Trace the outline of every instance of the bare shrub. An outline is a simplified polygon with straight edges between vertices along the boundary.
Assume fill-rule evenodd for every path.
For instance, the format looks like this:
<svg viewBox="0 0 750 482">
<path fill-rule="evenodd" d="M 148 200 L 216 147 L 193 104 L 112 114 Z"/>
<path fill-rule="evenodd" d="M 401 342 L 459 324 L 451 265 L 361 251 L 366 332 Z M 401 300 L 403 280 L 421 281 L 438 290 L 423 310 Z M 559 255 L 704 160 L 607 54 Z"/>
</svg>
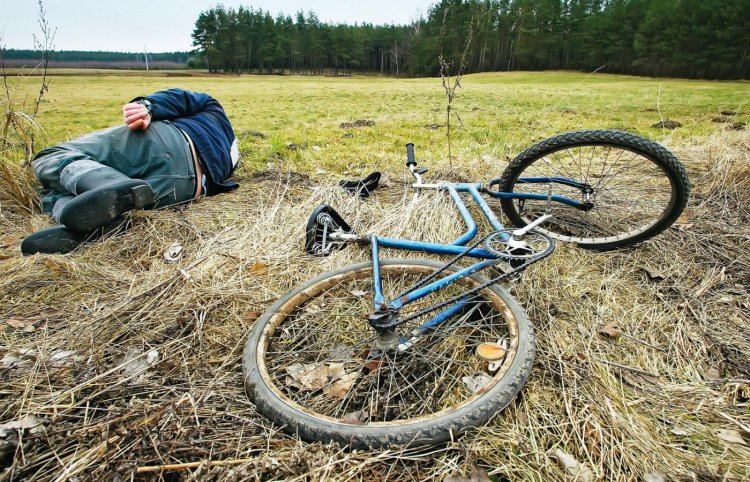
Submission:
<svg viewBox="0 0 750 482">
<path fill-rule="evenodd" d="M 21 71 L 12 79 L 6 68 L 4 52 L 5 48 L 0 36 L 0 74 L 3 88 L 2 107 L 4 114 L 0 122 L 0 174 L 3 186 L 0 195 L 0 202 L 30 211 L 39 204 L 34 187 L 34 177 L 29 168 L 34 154 L 38 133 L 43 130 L 37 119 L 49 86 L 48 70 L 56 30 L 49 25 L 43 3 L 39 0 L 38 4 L 39 8 L 38 22 L 40 29 L 40 36 L 34 35 L 34 49 L 42 53 L 37 66 L 30 72 Z M 25 85 L 34 73 L 38 88 L 32 97 L 26 92 Z"/>
</svg>

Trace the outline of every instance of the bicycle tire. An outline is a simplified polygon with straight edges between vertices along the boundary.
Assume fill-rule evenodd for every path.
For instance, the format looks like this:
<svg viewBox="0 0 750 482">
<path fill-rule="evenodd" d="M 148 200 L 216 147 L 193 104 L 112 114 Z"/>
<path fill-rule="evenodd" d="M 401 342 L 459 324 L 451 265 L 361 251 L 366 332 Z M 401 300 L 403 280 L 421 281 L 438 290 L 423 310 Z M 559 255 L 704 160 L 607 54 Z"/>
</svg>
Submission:
<svg viewBox="0 0 750 482">
<path fill-rule="evenodd" d="M 364 262 L 322 274 L 285 294 L 260 317 L 249 334 L 244 350 L 243 367 L 246 392 L 261 413 L 287 431 L 308 441 L 335 442 L 345 446 L 366 449 L 393 446 L 419 446 L 447 441 L 467 429 L 487 422 L 510 403 L 522 388 L 531 372 L 534 354 L 534 334 L 524 311 L 507 292 L 494 285 L 481 291 L 482 302 L 473 304 L 466 317 L 478 315 L 451 325 L 444 325 L 411 346 L 417 348 L 408 355 L 398 355 L 379 361 L 372 371 L 372 347 L 366 339 L 359 345 L 340 347 L 350 334 L 358 340 L 357 333 L 375 334 L 359 311 L 341 301 L 346 313 L 336 313 L 335 306 L 341 299 L 330 294 L 339 291 L 353 292 L 352 287 L 371 283 L 372 262 Z M 355 406 L 345 406 L 336 418 L 322 409 L 335 397 L 322 386 L 300 387 L 290 375 L 309 350 L 321 366 L 321 353 L 334 361 L 337 350 L 342 353 L 349 350 L 358 368 L 345 396 L 353 400 L 358 396 L 358 383 L 367 390 L 362 406 L 371 408 L 373 413 L 357 411 Z M 494 330 L 488 339 L 505 330 L 497 318 L 484 319 L 482 310 L 490 311 L 506 322 L 509 339 L 507 354 L 501 366 L 489 381 L 476 373 L 472 364 L 481 367 L 486 365 L 467 344 L 462 348 L 460 340 L 465 330 Z M 380 262 L 384 292 L 401 289 L 399 276 L 424 276 L 443 266 L 435 262 L 419 260 L 392 260 Z M 440 410 L 413 417 L 398 412 L 411 410 L 407 399 L 424 395 L 416 390 L 424 385 L 435 387 L 428 400 L 416 400 L 428 407 L 435 397 L 435 408 L 441 408 L 437 398 L 448 400 L 448 404 Z M 437 386 L 431 378 L 437 367 L 417 379 L 411 378 L 426 362 L 421 358 L 430 350 L 437 352 L 434 358 L 455 372 L 445 372 L 444 387 Z M 322 331 L 311 319 L 318 302 L 335 304 L 320 319 L 340 323 L 344 330 Z M 391 382 L 386 393 L 384 380 L 389 375 L 392 383 L 397 372 L 403 376 L 398 387 L 401 406 L 391 406 L 386 399 L 397 398 Z M 456 381 L 464 373 L 470 373 L 486 383 L 478 391 L 470 393 L 467 380 Z M 460 280 L 462 286 L 474 287 L 487 280 L 481 276 L 473 275 Z M 440 358 L 441 348 L 455 342 L 455 359 Z M 465 338 L 473 343 L 485 340 L 483 332 L 477 331 L 477 335 Z M 382 398 L 385 402 L 381 420 L 374 415 Z M 299 349 L 295 355 L 279 347 L 297 345 Z M 454 392 L 456 397 L 470 395 L 458 403 L 450 405 Z M 320 349 L 305 350 L 324 341 L 326 345 Z M 365 417 L 358 420 L 346 419 L 353 413 Z M 372 308 L 371 300 L 367 299 L 360 305 Z M 433 385 L 420 381 L 429 377 Z M 438 340 L 428 345 L 431 336 Z M 327 387 L 336 385 L 331 378 Z M 387 421 L 389 409 L 393 417 Z"/>
<path fill-rule="evenodd" d="M 579 196 L 578 201 L 583 201 L 584 194 L 578 189 L 556 183 L 532 184 L 517 182 L 522 177 L 548 176 L 573 177 L 578 173 L 582 182 L 591 185 L 594 191 L 591 211 L 585 211 L 552 202 L 553 219 L 537 229 L 561 241 L 575 243 L 584 248 L 602 250 L 618 249 L 645 241 L 662 232 L 678 219 L 687 204 L 690 188 L 686 171 L 677 158 L 668 150 L 657 143 L 636 135 L 614 130 L 580 130 L 561 134 L 541 141 L 523 151 L 507 167 L 500 180 L 500 192 L 530 192 L 546 195 L 551 184 L 554 194 L 562 194 L 568 197 Z M 547 201 L 522 201 L 507 198 L 500 201 L 503 212 L 515 226 L 522 227 L 543 213 Z M 588 166 L 583 165 L 583 152 L 589 153 Z M 621 179 L 617 182 L 604 180 L 606 175 L 614 179 L 618 174 Z M 640 197 L 643 193 L 649 195 L 651 199 Z M 621 152 L 618 156 L 609 156 L 614 152 Z M 623 155 L 632 157 L 622 160 Z M 644 220 L 635 221 L 638 216 Z"/>
</svg>

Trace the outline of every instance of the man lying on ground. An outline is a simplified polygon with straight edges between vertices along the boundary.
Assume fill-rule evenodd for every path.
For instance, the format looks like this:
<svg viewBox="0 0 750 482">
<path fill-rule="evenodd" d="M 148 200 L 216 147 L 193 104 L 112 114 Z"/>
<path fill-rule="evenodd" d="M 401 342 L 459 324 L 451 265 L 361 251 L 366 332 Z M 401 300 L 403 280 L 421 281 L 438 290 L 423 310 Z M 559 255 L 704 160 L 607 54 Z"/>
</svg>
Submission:
<svg viewBox="0 0 750 482">
<path fill-rule="evenodd" d="M 233 190 L 239 185 L 228 180 L 238 164 L 239 151 L 232 127 L 221 105 L 209 95 L 178 89 L 170 89 L 134 99 L 123 107 L 124 125 L 92 133 L 71 141 L 47 148 L 38 153 L 32 163 L 34 173 L 42 185 L 41 194 L 43 211 L 49 213 L 59 225 L 36 232 L 24 239 L 21 246 L 22 254 L 47 253 L 66 253 L 123 225 L 124 221 L 122 214 L 133 209 L 155 209 Z"/>
</svg>

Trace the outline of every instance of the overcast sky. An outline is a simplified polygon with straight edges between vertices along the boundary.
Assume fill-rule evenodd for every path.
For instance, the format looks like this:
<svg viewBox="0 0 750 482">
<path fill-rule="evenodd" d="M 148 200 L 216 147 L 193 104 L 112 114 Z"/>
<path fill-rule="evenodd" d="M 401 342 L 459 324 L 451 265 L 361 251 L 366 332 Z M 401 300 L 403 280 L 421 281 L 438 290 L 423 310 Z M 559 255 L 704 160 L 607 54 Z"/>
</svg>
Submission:
<svg viewBox="0 0 750 482">
<path fill-rule="evenodd" d="M 200 0 L 44 0 L 48 21 L 57 31 L 54 42 L 55 50 L 99 50 L 141 52 L 145 48 L 151 52 L 192 50 L 191 32 L 198 14 L 220 3 L 227 7 L 250 6 L 268 11 L 275 17 L 278 12 L 293 14 L 300 10 L 316 12 L 321 21 L 341 23 L 405 24 L 425 13 L 435 0 L 322 0 L 314 1 L 292 0 L 226 0 L 219 2 Z M 33 34 L 39 35 L 37 0 L 0 0 L 0 36 L 5 47 L 22 49 L 33 48 Z"/>
</svg>

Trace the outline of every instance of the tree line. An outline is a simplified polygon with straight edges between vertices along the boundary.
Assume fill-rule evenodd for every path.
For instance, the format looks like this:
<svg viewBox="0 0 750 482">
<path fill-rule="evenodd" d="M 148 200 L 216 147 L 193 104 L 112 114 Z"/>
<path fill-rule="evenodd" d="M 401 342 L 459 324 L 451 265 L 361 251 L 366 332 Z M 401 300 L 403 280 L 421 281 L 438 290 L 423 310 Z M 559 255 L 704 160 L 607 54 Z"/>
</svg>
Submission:
<svg viewBox="0 0 750 482">
<path fill-rule="evenodd" d="M 408 25 L 338 24 L 322 22 L 314 12 L 298 12 L 293 16 L 281 13 L 274 17 L 269 12 L 251 7 L 226 8 L 220 5 L 199 13 L 192 36 L 196 53 L 209 71 L 270 73 L 339 71 L 348 72 L 377 72 L 391 75 L 432 76 L 439 74 L 439 56 L 453 62 L 456 69 L 462 65 L 466 73 L 489 71 L 562 69 L 643 75 L 727 79 L 750 78 L 750 0 L 439 0 L 420 18 Z"/>
<path fill-rule="evenodd" d="M 192 60 L 190 52 L 172 52 L 148 53 L 142 52 L 138 53 L 99 51 L 71 51 L 64 50 L 60 51 L 49 52 L 49 67 L 93 68 L 145 69 L 147 56 L 149 67 L 153 69 L 183 69 L 190 65 Z M 43 53 L 38 50 L 26 49 L 1 49 L 0 54 L 1 59 L 6 67 L 24 67 L 31 68 L 39 64 Z"/>
</svg>

